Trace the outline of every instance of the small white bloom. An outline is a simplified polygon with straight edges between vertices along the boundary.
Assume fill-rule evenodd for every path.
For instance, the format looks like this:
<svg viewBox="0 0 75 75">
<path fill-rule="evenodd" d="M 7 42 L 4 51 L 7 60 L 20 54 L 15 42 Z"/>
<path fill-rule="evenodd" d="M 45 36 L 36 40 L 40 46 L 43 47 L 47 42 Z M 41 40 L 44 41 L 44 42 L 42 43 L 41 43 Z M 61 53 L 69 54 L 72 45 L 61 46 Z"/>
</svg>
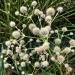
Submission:
<svg viewBox="0 0 75 75">
<path fill-rule="evenodd" d="M 20 55 L 19 56 L 22 58 L 24 58 L 22 57 L 26 54 L 22 52 L 18 54 Z"/>
<path fill-rule="evenodd" d="M 17 44 L 17 40 L 13 40 L 12 42 L 13 44 Z"/>
<path fill-rule="evenodd" d="M 35 29 L 34 27 L 32 31 L 34 35 L 39 35 L 40 29 L 38 27 L 35 27 Z"/>
<path fill-rule="evenodd" d="M 54 31 L 52 30 L 49 32 L 52 34 L 54 34 Z"/>
<path fill-rule="evenodd" d="M 43 46 L 42 46 L 44 50 L 50 49 L 49 48 L 49 42 L 44 42 Z"/>
<path fill-rule="evenodd" d="M 63 52 L 67 54 L 71 52 L 71 48 L 67 47 L 61 52 Z"/>
<path fill-rule="evenodd" d="M 72 38 L 69 42 L 70 46 L 75 46 L 75 40 L 73 39 Z"/>
<path fill-rule="evenodd" d="M 52 7 L 51 7 L 47 9 L 46 12 L 47 15 L 52 15 L 53 17 L 55 13 L 55 9 Z"/>
<path fill-rule="evenodd" d="M 20 12 L 24 14 L 25 13 L 27 13 L 27 7 L 23 6 L 20 7 Z"/>
<path fill-rule="evenodd" d="M 12 35 L 15 39 L 18 39 L 20 36 L 20 32 L 16 30 L 16 31 L 13 32 Z"/>
<path fill-rule="evenodd" d="M 55 33 L 58 33 L 58 30 L 55 30 Z"/>
<path fill-rule="evenodd" d="M 7 50 L 7 55 L 13 55 L 13 52 L 11 50 Z"/>
<path fill-rule="evenodd" d="M 46 67 L 50 64 L 49 63 L 48 61 L 43 61 L 42 63 L 41 61 L 41 66 Z"/>
<path fill-rule="evenodd" d="M 23 71 L 20 73 L 23 75 L 26 73 Z"/>
<path fill-rule="evenodd" d="M 56 53 L 61 51 L 60 47 L 59 46 L 55 46 L 54 49 L 55 54 Z"/>
<path fill-rule="evenodd" d="M 34 40 L 32 38 L 28 40 L 31 42 Z"/>
<path fill-rule="evenodd" d="M 69 67 L 67 68 L 68 72 L 71 72 L 73 70 L 71 69 L 73 68 Z"/>
<path fill-rule="evenodd" d="M 20 14 L 19 11 L 16 11 L 15 14 L 17 16 Z"/>
<path fill-rule="evenodd" d="M 64 62 L 65 58 L 64 56 L 60 55 L 58 57 L 57 55 L 57 59 L 60 64 Z"/>
<path fill-rule="evenodd" d="M 3 55 L 4 53 L 5 55 L 7 50 L 3 49 L 2 51 Z"/>
<path fill-rule="evenodd" d="M 48 36 L 49 33 L 49 29 L 45 27 L 46 28 L 41 28 L 40 33 L 40 35 L 44 36 Z"/>
<path fill-rule="evenodd" d="M 52 20 L 52 17 L 50 16 L 46 16 L 45 21 L 50 24 Z"/>
<path fill-rule="evenodd" d="M 26 28 L 26 24 L 23 24 L 22 27 L 25 28 Z"/>
<path fill-rule="evenodd" d="M 32 31 L 36 26 L 36 25 L 32 23 L 29 25 L 29 29 Z"/>
<path fill-rule="evenodd" d="M 16 25 L 14 21 L 11 21 L 10 24 L 11 27 L 15 27 L 15 25 Z"/>
<path fill-rule="evenodd" d="M 19 53 L 21 52 L 21 49 L 18 47 L 16 47 L 16 52 Z"/>
<path fill-rule="evenodd" d="M 34 12 L 34 14 L 38 16 L 40 12 L 40 10 L 39 9 L 35 9 Z"/>
<path fill-rule="evenodd" d="M 5 44 L 7 46 L 11 46 L 11 41 L 6 41 Z"/>
<path fill-rule="evenodd" d="M 13 69 L 14 69 L 14 66 L 10 67 Z"/>
<path fill-rule="evenodd" d="M 26 42 L 24 40 L 20 40 L 20 44 L 22 45 Z"/>
<path fill-rule="evenodd" d="M 11 64 L 5 63 L 4 66 L 4 68 L 8 68 L 10 65 Z"/>
<path fill-rule="evenodd" d="M 36 68 L 40 67 L 40 63 L 39 62 L 35 62 L 34 67 L 38 67 Z"/>
<path fill-rule="evenodd" d="M 53 55 L 51 58 L 52 61 L 56 61 L 55 57 Z"/>
<path fill-rule="evenodd" d="M 23 56 L 23 60 L 29 61 L 27 60 L 29 60 L 29 56 L 30 55 L 26 54 Z"/>
<path fill-rule="evenodd" d="M 61 44 L 61 39 L 57 38 L 54 40 L 56 42 L 54 43 L 58 45 Z"/>
<path fill-rule="evenodd" d="M 21 67 L 25 67 L 26 63 L 25 62 L 21 62 Z"/>
<path fill-rule="evenodd" d="M 63 7 L 58 7 L 57 10 L 59 13 L 63 12 Z"/>
<path fill-rule="evenodd" d="M 3 55 L 1 55 L 0 58 L 4 59 L 3 58 Z"/>
<path fill-rule="evenodd" d="M 64 64 L 65 68 L 68 68 L 69 66 L 69 64 Z"/>
<path fill-rule="evenodd" d="M 37 2 L 36 1 L 32 1 L 31 6 L 35 7 L 37 4 Z"/>
<path fill-rule="evenodd" d="M 65 28 L 64 26 L 62 29 L 63 32 L 66 32 L 67 30 L 66 26 Z"/>
<path fill-rule="evenodd" d="M 69 35 L 73 35 L 75 33 L 72 32 L 71 31 Z"/>
</svg>

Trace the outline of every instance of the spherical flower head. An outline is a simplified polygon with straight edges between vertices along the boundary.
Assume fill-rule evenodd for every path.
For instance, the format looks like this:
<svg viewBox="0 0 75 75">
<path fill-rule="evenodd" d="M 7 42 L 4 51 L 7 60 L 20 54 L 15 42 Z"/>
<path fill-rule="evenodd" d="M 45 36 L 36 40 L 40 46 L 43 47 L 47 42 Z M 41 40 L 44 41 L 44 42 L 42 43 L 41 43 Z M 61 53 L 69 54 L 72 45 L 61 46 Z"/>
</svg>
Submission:
<svg viewBox="0 0 75 75">
<path fill-rule="evenodd" d="M 16 25 L 14 21 L 11 21 L 10 24 L 11 27 L 15 27 L 15 25 Z"/>
<path fill-rule="evenodd" d="M 17 40 L 13 40 L 12 42 L 13 44 L 17 44 L 18 43 Z"/>
<path fill-rule="evenodd" d="M 45 19 L 46 22 L 50 24 L 52 20 L 52 17 L 50 16 L 46 16 Z"/>
<path fill-rule="evenodd" d="M 18 16 L 20 14 L 19 11 L 15 11 L 15 15 Z"/>
<path fill-rule="evenodd" d="M 6 53 L 7 50 L 3 49 L 1 53 L 3 54 L 7 54 Z"/>
<path fill-rule="evenodd" d="M 62 29 L 63 32 L 66 32 L 67 30 L 66 26 L 65 28 L 64 26 Z"/>
<path fill-rule="evenodd" d="M 64 64 L 65 68 L 68 68 L 69 66 L 69 64 Z"/>
<path fill-rule="evenodd" d="M 22 45 L 26 42 L 24 40 L 20 40 L 20 44 Z"/>
<path fill-rule="evenodd" d="M 53 53 L 54 52 L 57 53 L 58 52 L 62 51 L 61 50 L 59 46 L 55 46 L 54 49 Z"/>
<path fill-rule="evenodd" d="M 16 30 L 17 31 L 13 31 L 12 36 L 16 39 L 18 39 L 20 36 L 20 32 Z"/>
<path fill-rule="evenodd" d="M 20 73 L 23 75 L 25 75 L 25 72 L 23 71 Z"/>
<path fill-rule="evenodd" d="M 35 35 L 39 35 L 40 31 L 41 30 L 37 27 L 35 27 L 34 29 L 33 27 L 32 33 Z"/>
<path fill-rule="evenodd" d="M 7 50 L 6 54 L 9 55 L 13 55 L 13 52 L 11 50 Z"/>
<path fill-rule="evenodd" d="M 42 46 L 44 50 L 48 50 L 49 49 L 49 45 L 50 43 L 46 41 L 47 42 L 44 42 L 43 46 Z"/>
<path fill-rule="evenodd" d="M 36 26 L 36 25 L 32 23 L 29 25 L 29 29 L 32 31 Z"/>
<path fill-rule="evenodd" d="M 34 12 L 34 14 L 38 16 L 40 14 L 40 10 L 39 9 L 35 9 Z"/>
<path fill-rule="evenodd" d="M 37 62 L 35 62 L 34 67 L 38 68 L 39 66 L 40 68 L 40 64 L 37 60 Z"/>
<path fill-rule="evenodd" d="M 67 68 L 68 72 L 68 73 L 72 72 L 72 68 L 70 67 Z"/>
<path fill-rule="evenodd" d="M 5 69 L 7 69 L 10 65 L 11 64 L 5 63 L 4 66 Z"/>
<path fill-rule="evenodd" d="M 46 14 L 49 15 L 54 16 L 55 12 L 55 9 L 53 7 L 49 7 L 46 11 Z"/>
<path fill-rule="evenodd" d="M 53 55 L 51 58 L 52 61 L 56 61 L 55 57 Z"/>
<path fill-rule="evenodd" d="M 25 28 L 26 28 L 26 24 L 23 24 L 22 27 Z"/>
<path fill-rule="evenodd" d="M 61 13 L 63 12 L 63 7 L 58 7 L 57 10 L 60 14 Z"/>
<path fill-rule="evenodd" d="M 71 48 L 67 47 L 62 51 L 67 54 L 71 52 Z"/>
<path fill-rule="evenodd" d="M 60 55 L 58 57 L 57 55 L 57 60 L 60 64 L 64 62 L 65 58 L 64 56 Z"/>
<path fill-rule="evenodd" d="M 41 36 L 48 36 L 49 32 L 48 28 L 41 28 L 40 33 Z"/>
<path fill-rule="evenodd" d="M 75 47 L 75 40 L 73 39 L 72 38 L 69 42 L 70 46 Z"/>
<path fill-rule="evenodd" d="M 50 64 L 49 63 L 48 61 L 45 61 L 41 62 L 41 64 L 42 67 L 46 67 Z"/>
<path fill-rule="evenodd" d="M 30 55 L 26 54 L 21 58 L 24 60 L 28 61 L 29 60 L 29 56 Z"/>
<path fill-rule="evenodd" d="M 21 67 L 25 67 L 26 63 L 25 62 L 21 62 Z"/>
<path fill-rule="evenodd" d="M 18 47 L 16 47 L 16 52 L 19 53 L 21 52 L 21 49 Z"/>
<path fill-rule="evenodd" d="M 6 40 L 5 45 L 9 47 L 10 45 L 11 47 L 11 41 L 9 41 L 11 40 L 7 41 Z"/>
<path fill-rule="evenodd" d="M 27 13 L 27 7 L 23 6 L 20 7 L 20 12 L 24 14 Z"/>
<path fill-rule="evenodd" d="M 60 45 L 61 43 L 61 39 L 57 38 L 53 41 L 55 41 L 55 44 Z"/>
<path fill-rule="evenodd" d="M 37 2 L 36 1 L 32 1 L 31 6 L 35 7 L 37 4 Z"/>
</svg>

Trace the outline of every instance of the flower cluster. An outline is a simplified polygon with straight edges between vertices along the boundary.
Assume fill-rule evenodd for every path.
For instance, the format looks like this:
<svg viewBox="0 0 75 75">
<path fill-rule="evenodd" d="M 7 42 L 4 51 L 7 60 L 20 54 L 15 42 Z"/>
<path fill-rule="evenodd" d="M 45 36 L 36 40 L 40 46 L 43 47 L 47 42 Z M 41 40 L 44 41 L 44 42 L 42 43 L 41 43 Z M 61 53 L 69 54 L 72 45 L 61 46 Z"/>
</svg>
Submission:
<svg viewBox="0 0 75 75">
<path fill-rule="evenodd" d="M 13 31 L 11 37 L 12 35 L 12 38 L 5 42 L 6 48 L 2 48 L 1 57 L 3 60 L 4 68 L 6 69 L 11 68 L 11 70 L 15 70 L 20 72 L 23 75 L 27 74 L 28 75 L 34 75 L 36 72 L 37 71 L 44 69 L 48 69 L 50 67 L 51 67 L 53 63 L 57 65 L 53 65 L 53 66 L 57 66 L 58 65 L 59 67 L 58 68 L 62 69 L 61 67 L 65 68 L 65 70 L 66 71 L 61 70 L 64 75 L 65 71 L 67 73 L 69 73 L 73 70 L 72 69 L 68 63 L 67 58 L 68 54 L 72 53 L 75 51 L 71 48 L 75 47 L 75 41 L 74 39 L 70 39 L 69 44 L 70 45 L 63 48 L 61 47 L 62 41 L 63 36 L 64 38 L 64 34 L 67 30 L 68 31 L 67 27 L 62 27 L 61 30 L 62 33 L 60 37 L 59 34 L 60 36 L 59 31 L 58 29 L 53 30 L 51 27 L 52 27 L 52 23 L 53 23 L 55 19 L 58 15 L 59 14 L 63 12 L 63 7 L 57 7 L 56 11 L 55 8 L 51 7 L 47 8 L 45 12 L 44 12 L 36 7 L 38 3 L 35 1 L 34 0 L 31 4 L 31 7 L 33 7 L 33 12 L 31 16 L 29 17 L 26 16 L 28 16 L 28 11 L 29 9 L 25 6 L 21 6 L 19 10 L 15 11 L 15 15 L 18 16 L 23 16 L 28 18 L 26 19 L 30 19 L 31 21 L 32 22 L 28 25 L 24 24 L 22 26 L 22 30 L 18 28 L 16 22 L 12 21 L 9 23 L 11 28 L 15 28 L 16 30 Z M 37 16 L 39 21 L 40 27 L 38 27 L 36 23 L 35 24 L 32 18 L 32 16 Z M 52 35 L 53 35 L 56 34 L 57 36 L 53 41 L 54 45 L 55 46 L 51 47 L 52 42 L 51 44 L 50 39 Z M 25 35 L 24 30 L 25 28 L 29 28 L 28 29 L 32 34 L 32 36 L 27 35 L 27 36 Z M 41 21 L 43 20 L 46 24 L 45 26 L 43 26 Z M 33 44 L 40 44 L 37 46 L 33 47 Z M 26 41 L 25 37 L 29 39 Z M 31 68 L 31 71 L 29 71 L 29 68 Z M 32 45 L 31 47 L 28 45 Z M 59 70 L 58 71 L 59 73 Z"/>
</svg>

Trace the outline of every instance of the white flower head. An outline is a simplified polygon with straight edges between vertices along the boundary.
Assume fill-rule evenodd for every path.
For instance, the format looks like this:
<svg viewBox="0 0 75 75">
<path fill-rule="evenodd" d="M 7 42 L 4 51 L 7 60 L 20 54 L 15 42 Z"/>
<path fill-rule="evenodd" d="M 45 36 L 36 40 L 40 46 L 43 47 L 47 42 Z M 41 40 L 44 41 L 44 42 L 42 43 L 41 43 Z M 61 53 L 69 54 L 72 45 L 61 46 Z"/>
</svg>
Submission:
<svg viewBox="0 0 75 75">
<path fill-rule="evenodd" d="M 39 62 L 35 62 L 34 67 L 38 67 L 36 68 L 40 67 L 40 63 Z"/>
<path fill-rule="evenodd" d="M 47 42 L 44 42 L 43 46 L 42 46 L 44 50 L 45 50 L 49 49 L 49 45 L 50 43 L 46 41 Z"/>
<path fill-rule="evenodd" d="M 14 21 L 11 21 L 10 24 L 11 27 L 15 27 L 15 25 L 16 25 Z"/>
<path fill-rule="evenodd" d="M 60 47 L 59 46 L 55 46 L 54 49 L 55 54 L 56 53 L 61 51 Z"/>
<path fill-rule="evenodd" d="M 26 73 L 23 71 L 20 73 L 23 75 Z"/>
<path fill-rule="evenodd" d="M 34 27 L 32 31 L 34 35 L 39 35 L 40 29 L 38 27 L 35 27 L 35 29 Z"/>
<path fill-rule="evenodd" d="M 19 11 L 15 11 L 15 15 L 18 16 L 20 14 Z"/>
<path fill-rule="evenodd" d="M 66 26 L 65 28 L 64 26 L 62 29 L 63 32 L 66 32 L 67 30 Z"/>
<path fill-rule="evenodd" d="M 65 58 L 64 56 L 60 55 L 58 57 L 57 55 L 57 60 L 60 64 L 64 62 Z"/>
<path fill-rule="evenodd" d="M 55 57 L 53 55 L 51 58 L 52 61 L 56 61 Z"/>
<path fill-rule="evenodd" d="M 9 40 L 10 41 L 6 41 L 5 44 L 7 46 L 11 46 L 11 41 Z"/>
<path fill-rule="evenodd" d="M 4 68 L 8 68 L 10 65 L 11 64 L 5 63 L 4 66 Z"/>
<path fill-rule="evenodd" d="M 26 54 L 21 58 L 24 60 L 28 61 L 29 60 L 29 56 L 30 55 Z"/>
<path fill-rule="evenodd" d="M 16 31 L 13 32 L 12 35 L 15 39 L 18 39 L 20 36 L 20 32 L 16 30 Z"/>
<path fill-rule="evenodd" d="M 52 20 L 52 17 L 50 16 L 46 16 L 45 21 L 50 24 Z"/>
<path fill-rule="evenodd" d="M 35 9 L 34 12 L 34 14 L 38 16 L 40 14 L 40 10 L 39 9 Z"/>
<path fill-rule="evenodd" d="M 26 65 L 26 63 L 25 62 L 21 62 L 21 67 L 25 67 Z"/>
<path fill-rule="evenodd" d="M 55 9 L 53 7 L 49 7 L 46 11 L 46 14 L 49 15 L 54 16 L 55 12 Z"/>
<path fill-rule="evenodd" d="M 20 12 L 24 14 L 25 13 L 27 13 L 27 7 L 23 6 L 20 7 Z"/>
<path fill-rule="evenodd" d="M 63 7 L 58 7 L 57 10 L 59 13 L 63 12 Z"/>
<path fill-rule="evenodd" d="M 72 38 L 69 42 L 70 46 L 75 46 L 75 40 L 73 39 Z"/>
<path fill-rule="evenodd" d="M 61 39 L 57 38 L 54 40 L 56 42 L 54 43 L 58 45 L 61 44 Z"/>
<path fill-rule="evenodd" d="M 41 36 L 48 36 L 49 32 L 49 30 L 46 26 L 45 28 L 41 28 L 40 33 Z"/>
<path fill-rule="evenodd" d="M 49 63 L 48 61 L 43 61 L 42 63 L 41 61 L 41 66 L 46 67 L 50 64 Z"/>
<path fill-rule="evenodd" d="M 31 6 L 35 7 L 37 4 L 37 2 L 36 1 L 32 1 Z"/>
<path fill-rule="evenodd" d="M 32 23 L 29 25 L 29 29 L 32 31 L 36 26 L 36 25 Z"/>
<path fill-rule="evenodd" d="M 67 54 L 71 52 L 71 48 L 69 47 L 67 47 L 62 51 Z"/>
</svg>

